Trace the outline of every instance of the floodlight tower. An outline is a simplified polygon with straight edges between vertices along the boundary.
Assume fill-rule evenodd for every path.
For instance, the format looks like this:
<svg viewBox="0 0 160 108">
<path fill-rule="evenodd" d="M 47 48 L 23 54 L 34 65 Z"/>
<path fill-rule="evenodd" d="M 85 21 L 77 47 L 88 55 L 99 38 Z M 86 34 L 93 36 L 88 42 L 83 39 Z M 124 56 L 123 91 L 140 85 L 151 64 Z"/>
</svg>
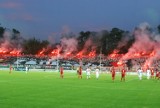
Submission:
<svg viewBox="0 0 160 108">
<path fill-rule="evenodd" d="M 17 70 L 18 68 L 18 54 L 17 56 Z"/>
<path fill-rule="evenodd" d="M 59 59 L 59 50 L 58 48 L 57 60 L 57 72 L 59 69 L 58 70 Z"/>
<path fill-rule="evenodd" d="M 18 53 L 16 54 L 17 56 L 17 70 L 18 68 Z"/>
<path fill-rule="evenodd" d="M 101 72 L 101 63 L 102 63 L 101 59 L 102 51 L 102 47 L 100 50 L 100 74 Z"/>
</svg>

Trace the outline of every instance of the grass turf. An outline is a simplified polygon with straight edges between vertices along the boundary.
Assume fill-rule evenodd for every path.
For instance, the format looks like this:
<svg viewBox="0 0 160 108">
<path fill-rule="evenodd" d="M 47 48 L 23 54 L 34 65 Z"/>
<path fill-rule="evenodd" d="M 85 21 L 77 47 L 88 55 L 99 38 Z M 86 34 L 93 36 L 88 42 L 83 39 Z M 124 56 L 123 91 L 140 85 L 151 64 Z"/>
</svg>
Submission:
<svg viewBox="0 0 160 108">
<path fill-rule="evenodd" d="M 139 81 L 137 76 L 126 76 L 126 82 L 120 82 L 120 77 L 118 74 L 114 83 L 111 80 L 111 75 L 101 74 L 99 80 L 96 81 L 94 73 L 89 81 L 84 74 L 83 79 L 78 79 L 76 73 L 65 73 L 64 79 L 59 79 L 59 73 L 39 72 L 31 72 L 27 74 L 23 72 L 16 72 L 9 74 L 5 71 L 0 71 L 0 108 L 99 108 L 139 108 L 160 108 L 160 82 L 156 80 L 148 80 L 144 77 L 142 81 Z"/>
</svg>

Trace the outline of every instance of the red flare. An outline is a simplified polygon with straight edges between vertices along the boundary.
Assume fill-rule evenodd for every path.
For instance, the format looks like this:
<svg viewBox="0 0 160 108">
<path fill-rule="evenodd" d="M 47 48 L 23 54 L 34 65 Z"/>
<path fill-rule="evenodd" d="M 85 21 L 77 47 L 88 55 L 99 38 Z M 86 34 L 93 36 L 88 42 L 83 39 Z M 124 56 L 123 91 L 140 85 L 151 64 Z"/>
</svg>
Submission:
<svg viewBox="0 0 160 108">
<path fill-rule="evenodd" d="M 69 52 L 65 54 L 68 56 L 71 55 L 71 52 Z"/>
<path fill-rule="evenodd" d="M 124 62 L 120 61 L 116 63 L 118 64 L 116 65 L 120 65 L 119 66 L 124 64 L 122 63 Z"/>
<path fill-rule="evenodd" d="M 75 56 L 78 58 L 82 58 L 82 52 L 80 52 Z"/>
<path fill-rule="evenodd" d="M 19 50 L 14 50 L 9 53 L 12 55 L 18 55 L 22 52 Z"/>
<path fill-rule="evenodd" d="M 41 54 L 39 55 L 43 54 L 43 52 L 42 50 L 39 54 Z"/>
<path fill-rule="evenodd" d="M 51 53 L 53 56 L 57 56 L 59 54 L 59 50 L 58 49 L 54 49 Z"/>
<path fill-rule="evenodd" d="M 154 50 L 151 54 L 150 52 L 150 56 L 154 56 L 155 54 Z"/>
<path fill-rule="evenodd" d="M 3 49 L 0 48 L 0 54 L 4 54 L 7 53 L 7 50 Z"/>
<path fill-rule="evenodd" d="M 112 58 L 116 57 L 116 54 L 111 54 L 110 57 Z"/>
<path fill-rule="evenodd" d="M 135 52 L 134 57 L 140 57 L 142 55 L 140 53 L 136 53 Z"/>
<path fill-rule="evenodd" d="M 88 56 L 91 57 L 95 57 L 95 51 L 91 51 L 93 52 L 90 52 Z"/>
<path fill-rule="evenodd" d="M 145 55 L 144 51 L 143 53 L 142 51 L 142 55 Z"/>
<path fill-rule="evenodd" d="M 44 55 L 45 49 L 42 49 L 38 54 L 38 56 L 40 56 Z"/>
</svg>

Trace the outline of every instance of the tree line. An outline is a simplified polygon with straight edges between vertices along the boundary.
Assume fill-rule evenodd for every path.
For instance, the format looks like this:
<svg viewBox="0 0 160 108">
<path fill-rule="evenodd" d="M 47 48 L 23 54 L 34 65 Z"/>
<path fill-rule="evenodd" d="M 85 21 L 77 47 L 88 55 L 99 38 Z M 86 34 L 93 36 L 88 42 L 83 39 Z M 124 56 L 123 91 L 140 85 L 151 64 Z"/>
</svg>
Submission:
<svg viewBox="0 0 160 108">
<path fill-rule="evenodd" d="M 134 36 L 128 31 L 123 30 L 119 28 L 113 28 L 110 30 L 102 30 L 101 32 L 89 31 L 83 31 L 79 32 L 78 36 L 73 36 L 74 37 L 76 37 L 78 44 L 77 48 L 78 52 L 82 50 L 83 49 L 86 42 L 89 38 L 92 38 L 92 42 L 96 44 L 94 45 L 97 45 L 95 50 L 97 54 L 101 52 L 106 55 L 110 54 L 117 48 L 119 44 L 125 37 L 129 37 L 130 39 L 127 41 L 126 42 L 124 46 L 119 47 L 119 52 L 117 53 L 123 54 L 127 53 L 129 48 L 131 47 L 134 42 Z M 12 28 L 14 29 L 10 30 L 12 34 L 11 35 L 9 42 L 10 42 L 17 48 L 22 48 L 22 53 L 27 55 L 29 54 L 34 55 L 44 48 L 47 48 L 49 45 L 51 48 L 55 48 L 55 46 L 59 44 L 60 46 L 60 42 L 58 42 L 54 44 L 49 43 L 49 41 L 47 40 L 41 40 L 34 37 L 32 38 L 26 39 L 23 37 L 21 35 L 20 31 L 17 31 L 19 30 Z M 3 42 L 5 37 L 3 35 L 7 29 L 7 28 L 1 26 L 0 29 L 0 38 L 1 42 L 0 46 Z M 156 28 L 159 33 L 160 33 L 160 25 Z"/>
</svg>

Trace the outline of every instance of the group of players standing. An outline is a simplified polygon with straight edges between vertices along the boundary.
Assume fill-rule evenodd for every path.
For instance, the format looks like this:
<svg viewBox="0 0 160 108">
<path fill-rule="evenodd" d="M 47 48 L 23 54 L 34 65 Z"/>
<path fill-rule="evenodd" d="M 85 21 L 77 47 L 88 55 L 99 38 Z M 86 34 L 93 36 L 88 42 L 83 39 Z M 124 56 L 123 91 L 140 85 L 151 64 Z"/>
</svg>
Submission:
<svg viewBox="0 0 160 108">
<path fill-rule="evenodd" d="M 126 71 L 126 69 L 124 68 L 122 68 L 121 73 L 121 81 L 125 81 Z M 82 79 L 82 68 L 81 65 L 78 69 L 77 67 L 77 74 L 79 79 Z M 112 81 L 114 81 L 115 80 L 116 72 L 114 67 L 112 67 L 110 71 L 112 75 Z M 86 70 L 86 75 L 87 79 L 90 79 L 91 77 L 91 69 L 89 66 Z M 99 79 L 100 71 L 99 67 L 96 67 L 95 71 L 96 79 L 98 80 Z M 62 65 L 60 68 L 60 78 L 63 78 L 64 74 Z"/>
<path fill-rule="evenodd" d="M 121 71 L 121 81 L 125 81 L 126 74 L 126 70 L 124 66 Z M 115 80 L 116 72 L 114 67 L 112 67 L 111 70 L 112 77 L 112 81 L 114 81 Z"/>
<path fill-rule="evenodd" d="M 122 68 L 121 73 L 121 81 L 125 81 L 126 72 L 125 68 Z M 114 81 L 115 80 L 116 72 L 114 67 L 112 67 L 110 71 L 112 75 L 112 81 Z M 96 79 L 100 78 L 99 77 L 99 75 L 100 71 L 98 67 L 95 69 Z M 86 71 L 87 75 L 87 79 L 91 78 L 90 77 L 91 69 L 89 68 L 88 67 Z"/>
<path fill-rule="evenodd" d="M 150 68 L 148 67 L 146 70 L 146 74 L 145 71 L 141 68 L 139 68 L 137 72 L 138 72 L 138 76 L 140 80 L 142 80 L 142 76 L 145 75 L 147 76 L 147 80 L 148 79 L 152 78 L 150 79 L 156 79 L 160 80 L 160 71 L 159 73 L 158 69 Z"/>
<path fill-rule="evenodd" d="M 116 74 L 115 68 L 113 66 L 110 71 L 112 76 L 112 81 L 114 82 Z M 126 71 L 124 67 L 121 71 L 121 81 L 125 81 Z M 90 70 L 89 66 L 86 70 L 87 78 L 88 79 L 90 79 L 91 68 Z M 95 69 L 96 79 L 99 79 L 99 75 L 100 71 L 98 67 Z"/>
<path fill-rule="evenodd" d="M 137 71 L 139 79 L 142 80 L 142 77 L 145 73 L 147 77 L 147 79 L 153 78 L 151 79 L 155 79 L 154 78 L 159 80 L 160 78 L 160 73 L 157 68 L 156 70 L 155 68 L 155 71 L 152 67 L 152 69 L 148 68 L 147 67 L 146 74 L 140 67 Z M 125 81 L 126 74 L 126 70 L 125 67 L 122 67 L 121 71 L 120 74 L 121 72 L 121 77 L 120 81 Z M 110 71 L 112 79 L 113 83 L 114 82 L 116 74 L 115 68 L 113 67 L 111 67 Z M 82 68 L 81 65 L 78 69 L 77 67 L 77 74 L 79 79 L 82 79 Z M 91 77 L 91 69 L 89 66 L 86 70 L 86 75 L 87 79 L 90 79 Z M 99 79 L 100 71 L 99 67 L 96 67 L 95 71 L 96 79 Z M 64 74 L 63 69 L 63 67 L 60 67 L 60 78 L 63 78 Z"/>
</svg>

